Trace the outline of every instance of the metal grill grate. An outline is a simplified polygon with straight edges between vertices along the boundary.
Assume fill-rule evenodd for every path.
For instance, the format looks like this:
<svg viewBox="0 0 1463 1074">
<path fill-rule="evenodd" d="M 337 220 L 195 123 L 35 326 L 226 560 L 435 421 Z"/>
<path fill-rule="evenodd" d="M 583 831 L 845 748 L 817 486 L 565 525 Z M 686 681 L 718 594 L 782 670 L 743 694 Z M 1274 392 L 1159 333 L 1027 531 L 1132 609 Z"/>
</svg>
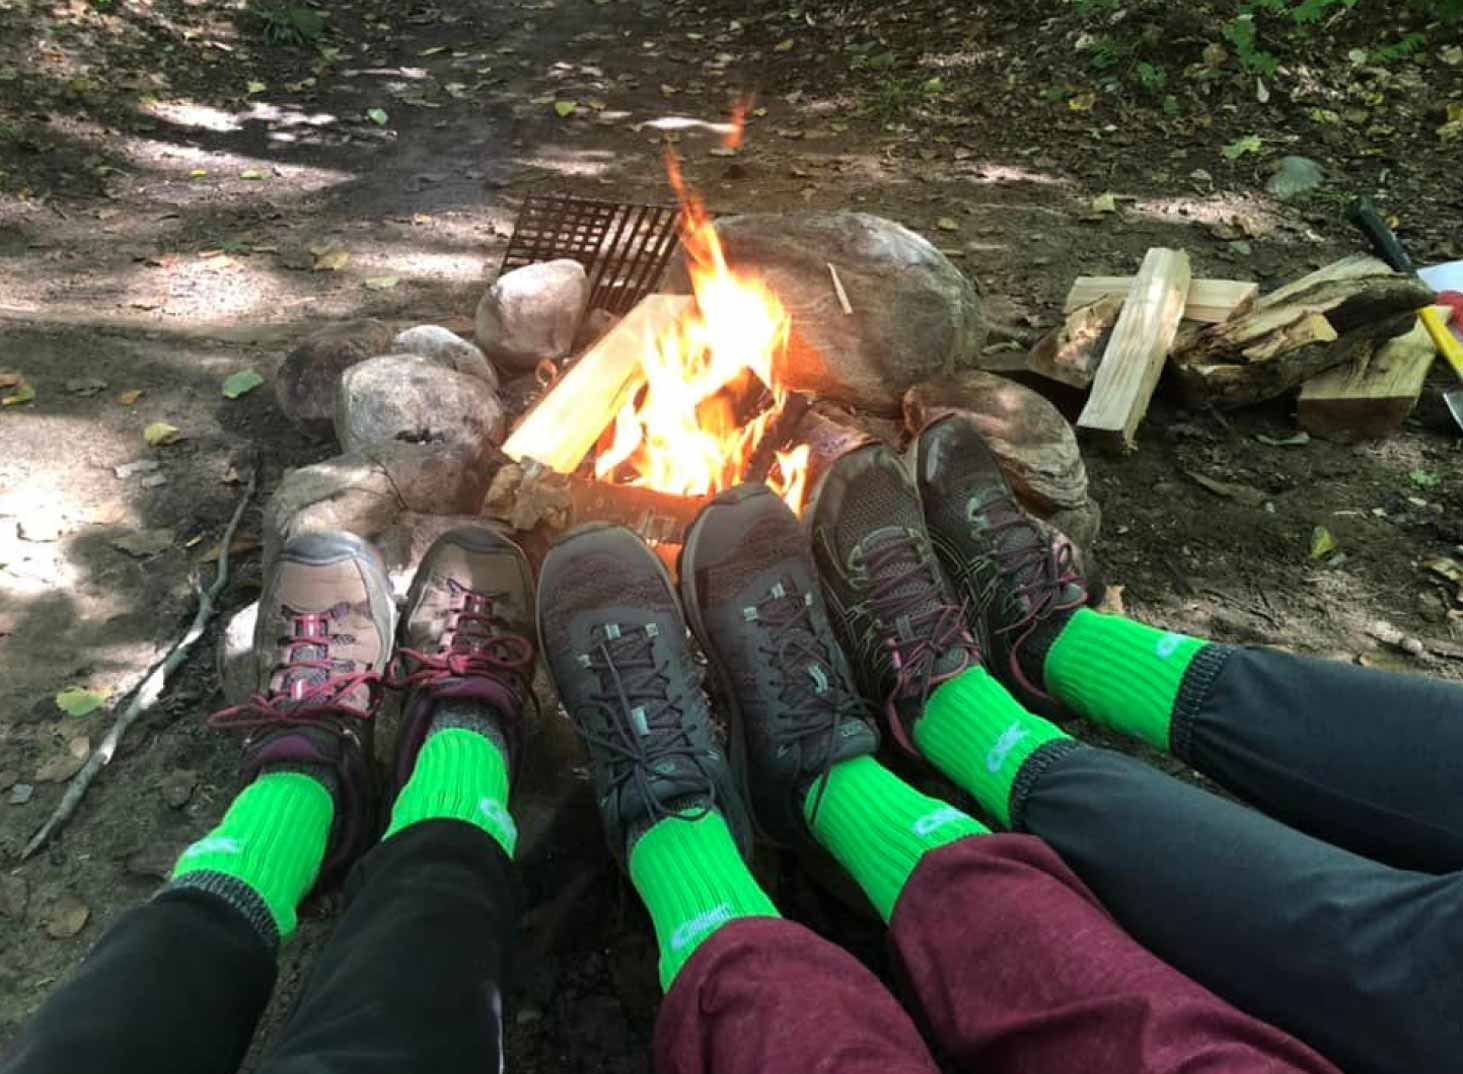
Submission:
<svg viewBox="0 0 1463 1074">
<path fill-rule="evenodd" d="M 569 257 L 583 264 L 591 284 L 590 308 L 601 308 L 617 314 L 625 314 L 657 284 L 668 261 L 678 246 L 677 223 L 680 211 L 675 208 L 608 202 L 553 193 L 528 195 L 520 212 L 499 272 L 545 261 Z"/>
</svg>

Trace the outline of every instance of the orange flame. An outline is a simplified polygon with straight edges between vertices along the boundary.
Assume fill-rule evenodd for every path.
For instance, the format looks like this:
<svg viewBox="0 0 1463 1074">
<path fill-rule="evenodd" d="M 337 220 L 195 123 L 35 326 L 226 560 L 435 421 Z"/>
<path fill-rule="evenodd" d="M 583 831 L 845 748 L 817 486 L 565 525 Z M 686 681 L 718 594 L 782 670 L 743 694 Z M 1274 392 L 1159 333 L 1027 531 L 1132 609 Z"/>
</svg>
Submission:
<svg viewBox="0 0 1463 1074">
<path fill-rule="evenodd" d="M 737 483 L 785 393 L 773 383 L 774 361 L 787 342 L 791 318 L 763 280 L 730 271 L 716 231 L 698 195 L 686 185 L 675 156 L 667 151 L 667 168 L 682 207 L 681 237 L 696 302 L 691 312 L 649 344 L 642 360 L 647 386 L 638 399 L 626 404 L 617 417 L 610 446 L 596 459 L 595 476 L 606 480 L 626 468 L 633 473 L 632 483 L 683 496 L 714 493 Z M 774 406 L 746 424 L 739 425 L 733 406 L 721 393 L 747 369 L 773 390 Z M 808 455 L 806 447 L 779 454 L 768 483 L 797 510 L 801 506 Z"/>
</svg>

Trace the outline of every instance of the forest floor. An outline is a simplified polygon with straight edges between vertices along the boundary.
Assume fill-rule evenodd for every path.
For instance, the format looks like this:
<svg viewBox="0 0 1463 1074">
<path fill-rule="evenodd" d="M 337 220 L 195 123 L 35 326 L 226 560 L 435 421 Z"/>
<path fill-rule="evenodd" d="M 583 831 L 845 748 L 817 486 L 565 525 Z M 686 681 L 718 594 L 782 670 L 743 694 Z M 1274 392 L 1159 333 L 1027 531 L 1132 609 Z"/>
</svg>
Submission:
<svg viewBox="0 0 1463 1074">
<path fill-rule="evenodd" d="M 66 686 L 125 691 L 193 617 L 193 586 L 240 495 L 239 476 L 258 466 L 262 491 L 240 532 L 257 541 L 260 505 L 286 469 L 333 453 L 285 422 L 268 387 L 231 400 L 219 392 L 225 376 L 251 368 L 268 380 L 289 343 L 322 322 L 364 315 L 464 329 L 503 252 L 523 194 L 548 188 L 620 200 L 669 201 L 660 160 L 669 115 L 721 121 L 737 93 L 757 92 L 741 153 L 725 158 L 714 135 L 690 127 L 669 134 L 712 209 L 856 209 L 890 217 L 926 234 L 978 282 L 994 315 L 1032 328 L 1052 325 L 1076 274 L 1130 274 L 1151 245 L 1188 248 L 1196 274 L 1281 284 L 1362 246 L 1340 215 L 1349 196 L 1376 195 L 1421 264 L 1463 258 L 1456 119 L 1463 118 L 1463 56 L 1455 31 L 1407 26 L 1425 38 L 1379 37 L 1358 6 L 1284 49 L 1274 76 L 1241 73 L 1207 6 L 1135 2 L 1117 16 L 1083 15 L 1067 4 L 810 1 L 792 6 L 717 0 L 573 0 L 480 4 L 457 0 L 365 0 L 292 23 L 212 0 L 0 0 L 0 369 L 22 373 L 36 399 L 0 412 L 0 1049 L 112 921 L 154 890 L 176 852 L 215 822 L 231 795 L 234 746 L 202 726 L 219 697 L 210 637 L 123 748 L 60 840 L 22 865 L 17 852 L 59 799 L 68 757 L 101 738 L 110 715 L 65 716 L 53 699 Z M 1461 444 L 1437 397 L 1444 370 L 1402 432 L 1376 444 L 1278 444 L 1296 431 L 1288 402 L 1224 414 L 1185 411 L 1160 395 L 1132 455 L 1088 459 L 1105 526 L 1098 554 L 1130 613 L 1173 629 L 1455 678 L 1463 664 L 1398 654 L 1375 640 L 1379 619 L 1421 639 L 1449 640 L 1455 593 L 1421 564 L 1463 547 Z M 508 1017 L 510 1064 L 524 1071 L 644 1071 L 658 992 L 649 922 L 610 864 L 582 786 L 520 855 L 528 915 Z M 782 907 L 882 967 L 878 933 L 780 861 L 764 870 Z M 280 988 L 260 1038 L 265 1047 L 331 924 L 317 913 L 281 957 Z M 1278 204 L 1263 193 L 1274 160 L 1293 152 L 1316 158 L 1328 179 L 1308 200 Z M 256 599 L 260 561 L 244 541 L 223 614 Z M 1193 474 L 1258 489 L 1257 507 L 1213 495 Z M 157 421 L 177 427 L 178 442 L 150 448 L 142 430 Z M 1311 557 L 1316 527 L 1329 531 L 1340 554 Z M 123 479 L 113 468 L 138 460 L 160 465 Z M 1093 199 L 1110 192 L 1118 210 L 1095 212 Z M 1409 39 L 1412 55 L 1383 53 Z"/>
</svg>

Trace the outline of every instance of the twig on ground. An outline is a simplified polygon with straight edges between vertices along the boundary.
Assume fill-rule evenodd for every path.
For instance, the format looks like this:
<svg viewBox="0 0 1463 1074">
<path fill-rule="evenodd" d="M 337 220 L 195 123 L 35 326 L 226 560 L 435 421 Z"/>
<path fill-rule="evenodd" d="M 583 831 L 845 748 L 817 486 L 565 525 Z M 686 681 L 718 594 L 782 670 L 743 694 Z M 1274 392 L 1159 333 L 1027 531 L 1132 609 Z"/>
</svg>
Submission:
<svg viewBox="0 0 1463 1074">
<path fill-rule="evenodd" d="M 202 635 L 214 613 L 216 600 L 228 582 L 230 547 L 243 514 L 257 488 L 257 468 L 252 474 L 222 538 L 216 578 L 206 590 L 198 586 L 198 608 L 189 628 L 168 653 L 129 694 L 131 700 L 118 713 L 109 731 L 68 785 L 55 810 L 25 846 L 20 856 L 22 860 L 28 859 L 48 841 L 74 814 L 86 792 L 102 768 L 111 761 L 122 737 L 134 722 L 159 699 L 170 675 L 182 665 L 192 647 Z"/>
</svg>

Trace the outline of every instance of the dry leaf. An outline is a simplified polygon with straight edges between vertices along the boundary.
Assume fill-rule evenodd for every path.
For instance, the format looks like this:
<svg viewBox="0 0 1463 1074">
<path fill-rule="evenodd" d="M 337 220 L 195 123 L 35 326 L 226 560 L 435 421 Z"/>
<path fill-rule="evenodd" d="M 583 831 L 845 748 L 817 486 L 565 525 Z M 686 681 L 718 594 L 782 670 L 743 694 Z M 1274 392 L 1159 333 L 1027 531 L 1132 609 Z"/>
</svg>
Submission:
<svg viewBox="0 0 1463 1074">
<path fill-rule="evenodd" d="M 1116 213 L 1118 209 L 1115 195 L 1109 192 L 1094 197 L 1089 205 L 1094 213 L 1103 214 Z"/>
<path fill-rule="evenodd" d="M 146 426 L 143 433 L 146 443 L 151 446 L 162 446 L 172 444 L 178 441 L 182 435 L 177 427 L 165 422 L 153 422 Z"/>
<path fill-rule="evenodd" d="M 315 260 L 312 267 L 314 271 L 338 271 L 346 265 L 350 259 L 349 251 L 339 248 L 328 248 L 321 252 L 317 252 L 316 248 L 312 248 L 311 252 L 316 254 Z"/>
<path fill-rule="evenodd" d="M 135 405 L 145 391 L 141 389 L 132 389 L 120 393 L 116 400 L 118 404 L 129 407 Z"/>
<path fill-rule="evenodd" d="M 174 540 L 172 531 L 164 528 L 137 531 L 114 539 L 108 542 L 115 548 L 137 558 L 148 558 L 172 547 Z"/>
<path fill-rule="evenodd" d="M 261 169 L 251 168 L 240 172 L 239 178 L 246 180 L 253 180 L 258 181 L 267 179 L 267 173 Z"/>
<path fill-rule="evenodd" d="M 1123 597 L 1125 586 L 1121 585 L 1107 585 L 1105 589 L 1101 600 L 1095 610 L 1101 613 L 1122 616 L 1127 616 Z"/>
<path fill-rule="evenodd" d="M 35 389 L 30 384 L 23 382 L 11 392 L 0 398 L 0 406 L 15 406 L 33 402 L 36 397 Z"/>
<path fill-rule="evenodd" d="M 1067 102 L 1070 110 L 1076 112 L 1084 112 L 1093 110 L 1097 100 L 1096 92 L 1086 92 L 1072 97 Z"/>
<path fill-rule="evenodd" d="M 20 373 L 9 370 L 0 370 L 0 389 L 7 389 L 15 387 L 23 383 L 24 379 Z"/>
<path fill-rule="evenodd" d="M 84 764 L 86 758 L 77 758 L 68 751 L 54 756 L 45 762 L 37 769 L 34 779 L 35 783 L 64 782 L 72 778 Z"/>
<path fill-rule="evenodd" d="M 948 217 L 941 217 L 937 222 L 937 226 L 940 230 L 947 231 L 957 231 L 961 228 L 959 224 L 954 218 Z"/>
<path fill-rule="evenodd" d="M 66 895 L 58 899 L 47 914 L 45 927 L 48 935 L 55 939 L 63 939 L 75 936 L 85 927 L 90 915 L 90 911 L 86 904 L 74 896 Z"/>
<path fill-rule="evenodd" d="M 399 283 L 399 277 L 392 275 L 373 277 L 364 280 L 364 286 L 369 289 L 376 290 L 384 290 L 393 288 Z"/>
<path fill-rule="evenodd" d="M 794 39 L 788 38 L 781 41 L 775 45 L 773 50 L 776 52 L 786 52 L 791 50 L 794 46 Z"/>
<path fill-rule="evenodd" d="M 260 547 L 259 540 L 247 537 L 236 537 L 231 543 L 229 547 L 231 557 L 241 556 L 256 550 Z M 222 551 L 222 543 L 217 543 L 203 555 L 201 562 L 212 563 L 219 561 Z"/>
</svg>

